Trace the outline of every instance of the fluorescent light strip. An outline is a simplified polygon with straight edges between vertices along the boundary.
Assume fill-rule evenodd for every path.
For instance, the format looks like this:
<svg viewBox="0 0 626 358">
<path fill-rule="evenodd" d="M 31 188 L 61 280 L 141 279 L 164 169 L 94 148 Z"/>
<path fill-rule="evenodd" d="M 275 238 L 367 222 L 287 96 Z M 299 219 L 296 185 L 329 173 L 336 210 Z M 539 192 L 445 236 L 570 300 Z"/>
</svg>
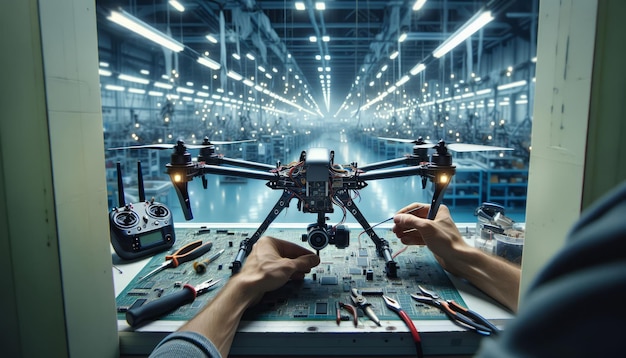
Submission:
<svg viewBox="0 0 626 358">
<path fill-rule="evenodd" d="M 173 88 L 173 86 L 167 83 L 159 82 L 154 82 L 154 86 L 159 88 L 168 89 L 168 90 Z"/>
<path fill-rule="evenodd" d="M 483 11 L 476 14 L 446 40 L 438 47 L 433 51 L 433 55 L 435 58 L 439 58 L 443 56 L 483 27 L 488 23 L 494 19 L 490 11 Z"/>
<path fill-rule="evenodd" d="M 121 86 L 113 85 L 105 85 L 105 89 L 115 91 L 125 91 L 125 87 Z"/>
<path fill-rule="evenodd" d="M 189 94 L 193 94 L 195 91 L 191 89 L 179 86 L 179 87 L 176 88 L 176 91 L 179 92 Z"/>
<path fill-rule="evenodd" d="M 149 80 L 142 78 L 132 76 L 123 74 L 119 74 L 121 75 L 118 75 L 118 79 L 122 80 L 136 83 L 143 84 L 145 85 L 149 83 Z"/>
<path fill-rule="evenodd" d="M 112 72 L 108 70 L 102 69 L 100 67 L 99 71 L 99 75 L 101 76 L 105 76 L 108 77 L 112 75 Z"/>
<path fill-rule="evenodd" d="M 180 52 L 184 49 L 184 45 L 152 27 L 149 25 L 122 10 L 120 12 L 112 11 L 108 19 L 154 42 L 175 52 Z"/>
<path fill-rule="evenodd" d="M 411 75 L 415 76 L 416 75 L 425 69 L 426 67 L 424 64 L 420 63 L 419 63 L 416 65 L 409 71 Z"/>
<path fill-rule="evenodd" d="M 499 90 L 504 90 L 519 87 L 524 86 L 528 83 L 527 82 L 526 80 L 523 80 L 519 81 L 513 82 L 506 84 L 500 85 L 496 88 Z"/>
<path fill-rule="evenodd" d="M 243 76 L 236 72 L 231 70 L 229 70 L 227 74 L 227 76 L 237 81 L 241 81 L 243 78 Z"/>
<path fill-rule="evenodd" d="M 176 0 L 170 0 L 169 3 L 170 5 L 178 11 L 180 12 L 184 12 L 185 10 L 184 6 L 178 1 Z"/>
<path fill-rule="evenodd" d="M 163 94 L 162 92 L 154 91 L 149 91 L 148 94 L 150 96 L 156 96 L 160 97 L 164 95 Z"/>
<path fill-rule="evenodd" d="M 197 62 L 213 70 L 219 70 L 221 67 L 221 65 L 215 61 L 207 57 L 199 57 L 197 60 Z"/>
<path fill-rule="evenodd" d="M 412 8 L 413 11 L 419 11 L 423 6 L 426 2 L 426 0 L 416 0 L 416 1 Z"/>
</svg>

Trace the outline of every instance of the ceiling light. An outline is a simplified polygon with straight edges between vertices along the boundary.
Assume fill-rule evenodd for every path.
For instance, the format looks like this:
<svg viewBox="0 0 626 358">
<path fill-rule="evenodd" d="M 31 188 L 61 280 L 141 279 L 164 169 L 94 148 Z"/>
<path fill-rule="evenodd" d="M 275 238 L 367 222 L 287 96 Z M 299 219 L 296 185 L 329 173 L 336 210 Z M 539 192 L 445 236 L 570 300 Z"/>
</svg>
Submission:
<svg viewBox="0 0 626 358">
<path fill-rule="evenodd" d="M 404 32 L 402 33 L 401 33 L 398 39 L 398 42 L 401 43 L 405 41 L 408 36 L 409 35 L 405 32 Z"/>
<path fill-rule="evenodd" d="M 171 89 L 174 87 L 170 84 L 161 82 L 154 82 L 154 86 L 160 88 L 167 89 Z"/>
<path fill-rule="evenodd" d="M 324 42 L 328 42 L 330 41 L 330 37 L 326 35 L 324 36 L 322 36 L 322 41 Z"/>
<path fill-rule="evenodd" d="M 320 59 L 321 61 L 321 55 L 317 55 L 316 54 L 315 59 L 319 61 Z"/>
<path fill-rule="evenodd" d="M 237 53 L 233 53 L 232 56 L 234 59 L 239 60 L 241 59 L 240 55 Z"/>
<path fill-rule="evenodd" d="M 397 51 L 395 51 L 388 57 L 392 60 L 393 60 L 399 56 L 399 51 L 395 50 Z"/>
<path fill-rule="evenodd" d="M 488 23 L 494 19 L 494 18 L 490 10 L 477 13 L 438 47 L 433 51 L 433 55 L 435 58 L 439 58 L 443 56 L 483 27 Z"/>
<path fill-rule="evenodd" d="M 297 1 L 299 2 L 295 2 L 295 6 L 296 10 L 302 11 L 306 9 L 305 6 L 304 2 Z"/>
<path fill-rule="evenodd" d="M 170 0 L 169 3 L 170 5 L 178 11 L 180 12 L 184 12 L 185 10 L 184 6 L 178 1 L 176 0 Z"/>
<path fill-rule="evenodd" d="M 221 67 L 221 65 L 215 61 L 207 57 L 199 57 L 197 60 L 197 62 L 213 70 L 219 70 Z"/>
<path fill-rule="evenodd" d="M 527 84 L 527 81 L 525 80 L 520 80 L 522 81 L 512 82 L 510 83 L 497 86 L 498 91 L 499 90 L 502 90 L 514 88 L 523 86 Z"/>
<path fill-rule="evenodd" d="M 425 69 L 426 67 L 424 64 L 420 63 L 419 63 L 416 65 L 409 71 L 411 75 L 415 76 L 416 75 Z"/>
<path fill-rule="evenodd" d="M 410 78 L 408 75 L 406 75 L 401 78 L 401 79 L 396 82 L 396 87 L 399 87 L 406 83 Z"/>
<path fill-rule="evenodd" d="M 316 10 L 320 10 L 321 11 L 326 9 L 325 3 L 323 2 L 316 2 L 315 5 Z"/>
<path fill-rule="evenodd" d="M 217 44 L 218 42 L 217 38 L 215 38 L 212 34 L 208 34 L 205 36 L 208 41 L 214 44 Z"/>
<path fill-rule="evenodd" d="M 317 37 L 315 36 L 310 36 L 309 39 L 310 42 L 317 42 Z"/>
<path fill-rule="evenodd" d="M 324 59 L 328 61 L 331 60 L 331 56 L 330 55 L 326 55 L 325 54 Z"/>
<path fill-rule="evenodd" d="M 253 61 L 255 60 L 255 56 L 250 53 L 247 53 L 246 56 L 249 60 Z"/>
<path fill-rule="evenodd" d="M 108 70 L 103 69 L 99 69 L 99 75 L 101 76 L 105 76 L 107 77 L 112 75 L 112 72 Z"/>
<path fill-rule="evenodd" d="M 143 84 L 148 84 L 149 82 L 149 80 L 142 78 L 131 76 L 123 74 L 119 74 L 121 75 L 118 75 L 118 79 L 131 82 Z"/>
<path fill-rule="evenodd" d="M 426 2 L 426 0 L 416 0 L 412 8 L 413 11 L 419 11 L 423 6 Z"/>
<path fill-rule="evenodd" d="M 120 10 L 121 11 L 112 11 L 108 19 L 154 42 L 175 52 L 179 52 L 184 49 L 184 45 L 147 24 L 124 11 Z"/>
</svg>

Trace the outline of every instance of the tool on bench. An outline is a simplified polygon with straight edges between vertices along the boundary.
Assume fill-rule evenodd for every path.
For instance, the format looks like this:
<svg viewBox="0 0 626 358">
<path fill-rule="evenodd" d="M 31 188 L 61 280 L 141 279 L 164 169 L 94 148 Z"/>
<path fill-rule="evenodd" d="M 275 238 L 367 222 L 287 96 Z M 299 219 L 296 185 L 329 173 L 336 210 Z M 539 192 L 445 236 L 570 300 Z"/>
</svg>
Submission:
<svg viewBox="0 0 626 358">
<path fill-rule="evenodd" d="M 355 306 L 341 302 L 336 302 L 336 311 L 337 319 L 336 321 L 338 325 L 339 325 L 342 319 L 341 311 L 341 307 L 349 311 L 353 318 L 353 322 L 355 327 L 359 326 L 358 325 L 358 314 Z"/>
<path fill-rule="evenodd" d="M 397 314 L 402 320 L 406 324 L 410 331 L 417 350 L 417 355 L 419 358 L 423 357 L 423 353 L 421 341 L 421 338 L 418 331 L 413 322 L 406 312 L 402 308 L 400 304 L 394 299 L 388 296 L 383 295 L 382 297 L 385 302 L 386 306 Z"/>
<path fill-rule="evenodd" d="M 177 250 L 174 254 L 165 256 L 165 262 L 158 267 L 139 279 L 138 282 L 145 280 L 168 268 L 175 268 L 185 262 L 198 258 L 212 248 L 212 242 L 208 242 L 203 245 L 201 239 L 188 244 Z"/>
<path fill-rule="evenodd" d="M 137 307 L 131 307 L 126 313 L 126 320 L 131 327 L 135 327 L 147 322 L 157 319 L 165 315 L 186 304 L 193 302 L 196 297 L 213 289 L 220 280 L 210 279 L 195 287 L 188 284 L 184 285 L 182 290 L 176 292 L 159 298 Z"/>
<path fill-rule="evenodd" d="M 499 332 L 498 328 L 486 319 L 477 313 L 461 306 L 453 300 L 444 300 L 435 292 L 428 290 L 421 286 L 418 286 L 420 290 L 420 294 L 411 294 L 412 298 L 419 302 L 428 304 L 437 308 L 444 312 L 455 324 L 483 335 L 495 335 Z"/>
<path fill-rule="evenodd" d="M 193 266 L 196 272 L 200 274 L 206 272 L 206 268 L 208 265 L 210 263 L 217 259 L 225 250 L 226 249 L 222 249 L 210 257 L 204 260 L 197 262 L 193 262 Z"/>
<path fill-rule="evenodd" d="M 371 307 L 371 303 L 369 303 L 366 299 L 356 288 L 351 288 L 351 299 L 355 305 L 361 309 L 367 317 L 379 326 L 381 326 L 380 320 L 374 312 Z"/>
</svg>

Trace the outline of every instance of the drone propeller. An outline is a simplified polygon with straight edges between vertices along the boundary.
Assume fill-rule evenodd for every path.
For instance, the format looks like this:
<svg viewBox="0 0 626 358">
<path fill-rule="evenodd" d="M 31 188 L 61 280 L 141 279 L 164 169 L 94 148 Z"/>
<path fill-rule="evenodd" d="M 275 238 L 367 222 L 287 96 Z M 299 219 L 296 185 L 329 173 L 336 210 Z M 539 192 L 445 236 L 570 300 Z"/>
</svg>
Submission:
<svg viewBox="0 0 626 358">
<path fill-rule="evenodd" d="M 450 143 L 446 144 L 444 143 L 446 147 L 450 150 L 457 152 L 489 151 L 506 151 L 513 150 L 513 148 L 482 145 L 475 144 L 461 143 Z M 438 147 L 439 143 L 435 144 L 429 143 L 421 139 L 421 137 L 415 140 L 409 139 L 390 138 L 382 137 L 378 137 L 379 139 L 399 142 L 406 143 L 411 143 L 415 144 L 415 147 L 425 149 L 434 149 Z"/>
<path fill-rule="evenodd" d="M 199 149 L 208 147 L 214 145 L 236 144 L 238 143 L 253 142 L 257 140 L 249 140 L 227 141 L 209 141 L 206 137 L 202 144 L 186 144 L 182 144 L 188 149 Z M 109 150 L 134 149 L 155 149 L 159 150 L 168 149 L 175 149 L 179 144 L 151 144 L 149 145 L 142 145 L 121 147 L 109 148 Z"/>
</svg>

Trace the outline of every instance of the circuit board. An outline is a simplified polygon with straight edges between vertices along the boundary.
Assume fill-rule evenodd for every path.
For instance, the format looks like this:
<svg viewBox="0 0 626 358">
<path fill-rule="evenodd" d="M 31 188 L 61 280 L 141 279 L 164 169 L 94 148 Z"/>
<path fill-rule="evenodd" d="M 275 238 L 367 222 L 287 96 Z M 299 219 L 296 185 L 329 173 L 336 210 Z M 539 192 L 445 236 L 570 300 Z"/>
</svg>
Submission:
<svg viewBox="0 0 626 358">
<path fill-rule="evenodd" d="M 321 263 L 308 274 L 303 281 L 289 282 L 278 290 L 267 293 L 259 304 L 247 310 L 243 320 L 285 321 L 294 320 L 336 320 L 336 302 L 351 303 L 350 294 L 351 288 L 358 288 L 372 305 L 373 310 L 381 320 L 397 320 L 397 315 L 386 307 L 381 296 L 387 295 L 397 300 L 413 320 L 446 319 L 439 310 L 413 300 L 409 294 L 418 292 L 418 284 L 438 293 L 443 299 L 452 299 L 464 306 L 463 300 L 446 274 L 426 247 L 410 246 L 394 259 L 398 264 L 398 278 L 390 279 L 384 273 L 385 261 L 377 256 L 376 248 L 366 235 L 360 236 L 352 229 L 350 246 L 342 250 L 330 245 L 320 251 Z M 188 320 L 210 301 L 231 276 L 230 265 L 238 251 L 240 241 L 253 234 L 255 230 L 237 229 L 216 229 L 204 227 L 198 229 L 176 229 L 176 243 L 170 251 L 155 255 L 149 262 L 130 282 L 117 297 L 118 319 L 125 320 L 125 311 L 134 305 L 141 305 L 181 289 L 184 284 L 197 285 L 209 279 L 221 280 L 215 289 L 197 297 L 192 303 L 181 307 L 161 319 L 166 320 Z M 166 255 L 172 253 L 184 245 L 197 240 L 213 242 L 213 248 L 197 260 L 205 259 L 223 248 L 225 252 L 208 265 L 204 274 L 198 274 L 193 268 L 193 262 L 186 262 L 175 268 L 169 268 L 146 280 L 138 282 L 140 278 L 162 263 Z M 305 229 L 273 229 L 270 227 L 264 234 L 308 246 L 301 238 Z M 389 229 L 379 229 L 376 234 L 388 241 L 394 254 L 406 248 Z"/>
</svg>

